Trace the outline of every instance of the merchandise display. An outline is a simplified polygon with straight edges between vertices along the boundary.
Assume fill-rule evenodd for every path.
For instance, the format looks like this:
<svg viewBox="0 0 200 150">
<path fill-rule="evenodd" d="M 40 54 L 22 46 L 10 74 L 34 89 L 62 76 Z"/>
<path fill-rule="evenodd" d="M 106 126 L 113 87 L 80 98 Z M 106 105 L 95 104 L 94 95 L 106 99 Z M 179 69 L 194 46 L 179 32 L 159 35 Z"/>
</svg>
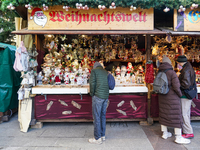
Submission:
<svg viewBox="0 0 200 150">
<path fill-rule="evenodd" d="M 74 36 L 58 35 L 45 35 L 44 44 L 43 46 L 46 51 L 43 64 L 40 64 L 43 72 L 39 72 L 37 77 L 38 85 L 48 85 L 46 84 L 55 85 L 78 85 L 80 86 L 88 84 L 90 73 L 93 67 L 94 62 L 98 61 L 105 67 L 114 61 L 124 62 L 123 66 L 114 67 L 111 71 L 117 82 L 116 83 L 117 85 L 124 84 L 122 85 L 133 84 L 144 84 L 144 78 L 143 65 L 145 58 L 145 53 L 140 51 L 137 46 L 138 40 L 138 36 L 122 35 L 78 35 Z"/>
<path fill-rule="evenodd" d="M 178 76 L 181 73 L 179 72 L 182 68 L 176 62 L 177 57 L 180 55 L 185 55 L 192 65 L 193 66 L 196 73 L 196 80 L 198 84 L 199 82 L 199 71 L 200 69 L 198 64 L 200 61 L 200 37 L 190 36 L 173 36 L 167 35 L 166 38 L 162 36 L 155 36 L 154 39 L 154 43 L 152 46 L 152 58 L 157 61 L 156 62 L 157 69 L 161 60 L 164 55 L 168 57 L 171 61 L 174 69 L 177 73 Z M 150 66 L 147 66 L 146 70 L 150 69 Z"/>
<path fill-rule="evenodd" d="M 189 61 L 195 70 L 196 76 L 197 89 L 200 89 L 199 85 L 200 81 L 200 69 L 199 65 L 200 61 L 199 57 L 200 55 L 200 37 L 198 36 L 173 36 L 167 35 L 166 38 L 163 36 L 155 36 L 154 39 L 154 43 L 152 46 L 152 59 L 154 64 L 150 63 L 146 63 L 146 74 L 145 79 L 146 83 L 152 83 L 153 76 L 151 76 L 151 74 L 152 70 L 157 71 L 159 71 L 157 69 L 159 65 L 162 61 L 162 57 L 165 55 L 166 56 L 171 60 L 173 68 L 176 72 L 177 76 L 179 76 L 182 68 L 177 62 L 176 64 L 176 60 L 179 55 L 184 55 L 187 57 L 187 61 Z M 152 93 L 151 96 L 150 113 L 151 118 L 155 118 L 159 117 L 159 105 L 158 94 Z M 199 93 L 198 97 L 194 98 L 192 103 L 191 112 L 191 116 L 199 116 L 199 98 L 198 100 L 199 95 Z M 196 92 L 198 93 L 200 92 L 199 90 Z"/>
</svg>

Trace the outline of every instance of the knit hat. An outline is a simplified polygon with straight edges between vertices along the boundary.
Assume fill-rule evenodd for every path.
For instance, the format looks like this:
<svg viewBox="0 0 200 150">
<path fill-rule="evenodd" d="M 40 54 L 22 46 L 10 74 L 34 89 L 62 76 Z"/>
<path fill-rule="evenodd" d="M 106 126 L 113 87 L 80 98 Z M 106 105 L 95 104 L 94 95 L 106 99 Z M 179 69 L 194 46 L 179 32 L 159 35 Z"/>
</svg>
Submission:
<svg viewBox="0 0 200 150">
<path fill-rule="evenodd" d="M 171 60 L 166 56 L 164 56 L 162 60 L 163 63 L 166 62 L 170 64 L 171 66 Z"/>
<path fill-rule="evenodd" d="M 187 62 L 187 59 L 185 55 L 182 55 L 178 56 L 177 62 Z"/>
<path fill-rule="evenodd" d="M 97 67 L 101 66 L 102 68 L 102 66 L 97 60 L 94 64 L 93 69 L 95 69 Z"/>
<path fill-rule="evenodd" d="M 36 12 L 40 12 L 43 13 L 43 11 L 39 8 L 34 8 L 31 13 L 30 19 L 33 19 L 33 15 L 34 16 Z"/>
</svg>

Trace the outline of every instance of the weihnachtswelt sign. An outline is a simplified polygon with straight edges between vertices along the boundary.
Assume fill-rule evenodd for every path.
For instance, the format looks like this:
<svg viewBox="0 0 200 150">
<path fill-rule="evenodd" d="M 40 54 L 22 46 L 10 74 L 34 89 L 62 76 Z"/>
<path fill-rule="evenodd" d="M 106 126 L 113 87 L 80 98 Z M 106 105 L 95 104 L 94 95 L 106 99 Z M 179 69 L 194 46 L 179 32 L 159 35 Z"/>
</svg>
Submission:
<svg viewBox="0 0 200 150">
<path fill-rule="evenodd" d="M 55 6 L 46 11 L 43 11 L 42 8 L 33 8 L 30 10 L 28 10 L 28 30 L 153 30 L 154 26 L 153 20 L 154 16 L 153 8 L 149 9 L 138 9 L 134 11 L 130 11 L 130 9 L 126 8 L 109 9 L 105 9 L 101 11 L 98 9 L 81 10 L 75 9 L 69 9 L 69 11 L 65 11 L 62 6 Z"/>
</svg>

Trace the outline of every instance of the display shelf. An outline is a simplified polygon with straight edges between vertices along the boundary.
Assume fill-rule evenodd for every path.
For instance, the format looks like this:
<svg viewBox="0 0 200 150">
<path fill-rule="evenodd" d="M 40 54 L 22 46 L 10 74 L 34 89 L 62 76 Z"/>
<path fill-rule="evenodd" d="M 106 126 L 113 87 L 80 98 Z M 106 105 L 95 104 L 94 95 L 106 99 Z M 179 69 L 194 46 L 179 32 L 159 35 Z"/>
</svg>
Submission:
<svg viewBox="0 0 200 150">
<path fill-rule="evenodd" d="M 131 84 L 133 85 L 129 84 L 131 85 L 115 85 L 117 86 L 113 89 L 115 90 L 110 90 L 109 93 L 146 93 L 148 92 L 148 88 L 143 84 Z"/>
<path fill-rule="evenodd" d="M 73 86 L 59 85 L 38 85 L 40 86 L 36 86 L 32 88 L 32 94 L 88 94 L 88 88 L 86 87 Z"/>
<path fill-rule="evenodd" d="M 126 59 L 128 60 L 120 59 L 112 59 L 109 61 L 107 62 L 115 62 L 113 61 L 122 62 L 130 62 L 135 63 L 135 60 L 133 59 Z M 107 61 L 104 59 L 95 59 L 95 61 L 99 61 L 103 60 L 105 62 Z"/>
<path fill-rule="evenodd" d="M 88 83 L 87 85 L 80 86 L 76 85 L 39 85 L 32 88 L 32 94 L 88 94 L 90 90 L 89 87 Z M 114 89 L 115 90 L 111 90 L 108 92 L 113 94 L 116 93 L 146 93 L 148 92 L 148 88 L 143 84 L 125 84 L 123 85 L 116 85 Z"/>
</svg>

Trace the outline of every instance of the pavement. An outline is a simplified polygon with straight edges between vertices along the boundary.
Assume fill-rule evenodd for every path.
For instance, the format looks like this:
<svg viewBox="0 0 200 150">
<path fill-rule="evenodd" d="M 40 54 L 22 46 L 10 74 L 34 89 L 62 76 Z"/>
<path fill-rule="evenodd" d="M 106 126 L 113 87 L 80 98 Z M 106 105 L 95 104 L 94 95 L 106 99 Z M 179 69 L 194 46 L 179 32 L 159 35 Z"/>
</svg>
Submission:
<svg viewBox="0 0 200 150">
<path fill-rule="evenodd" d="M 30 128 L 26 134 L 20 131 L 17 114 L 14 114 L 11 118 L 9 122 L 4 122 L 0 124 L 0 150 L 200 150 L 200 121 L 193 121 L 192 124 L 194 131 L 195 136 L 188 145 L 182 145 L 174 143 L 175 138 L 173 129 L 169 127 L 169 131 L 173 133 L 172 137 L 165 140 L 161 138 L 160 124 L 157 122 L 150 126 L 143 126 L 139 125 L 139 122 L 108 122 L 106 126 L 106 140 L 102 145 L 90 144 L 88 141 L 89 138 L 93 137 L 93 123 L 69 123 L 65 122 L 61 123 L 44 123 L 42 128 L 38 129 L 34 129 Z"/>
</svg>

